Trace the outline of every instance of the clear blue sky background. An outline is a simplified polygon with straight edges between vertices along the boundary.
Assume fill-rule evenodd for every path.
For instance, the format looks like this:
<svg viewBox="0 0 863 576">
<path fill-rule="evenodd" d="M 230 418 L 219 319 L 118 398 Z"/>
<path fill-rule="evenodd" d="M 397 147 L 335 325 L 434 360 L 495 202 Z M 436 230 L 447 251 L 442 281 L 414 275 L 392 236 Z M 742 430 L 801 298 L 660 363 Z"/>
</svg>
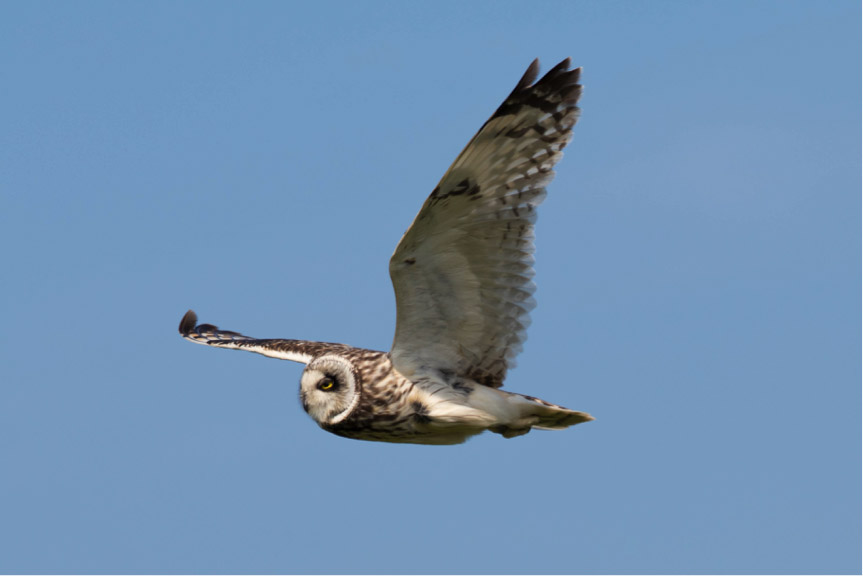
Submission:
<svg viewBox="0 0 863 576">
<path fill-rule="evenodd" d="M 0 4 L 0 236 L 3 269 L 0 394 L 0 572 L 320 572 L 859 573 L 861 569 L 861 148 L 860 3 L 856 2 L 566 2 L 69 3 L 7 2 Z M 255 336 L 318 339 L 388 350 L 396 313 L 386 263 L 400 236 L 454 157 L 538 55 L 546 69 L 568 55 L 584 68 L 583 117 L 539 215 L 536 308 L 526 347 L 506 387 L 589 412 L 598 420 L 564 432 L 536 432 L 510 441 L 489 433 L 456 447 L 401 446 L 344 440 L 319 430 L 297 402 L 298 364 L 191 345 L 175 334 L 179 319 L 190 306 L 206 321 Z"/>
</svg>

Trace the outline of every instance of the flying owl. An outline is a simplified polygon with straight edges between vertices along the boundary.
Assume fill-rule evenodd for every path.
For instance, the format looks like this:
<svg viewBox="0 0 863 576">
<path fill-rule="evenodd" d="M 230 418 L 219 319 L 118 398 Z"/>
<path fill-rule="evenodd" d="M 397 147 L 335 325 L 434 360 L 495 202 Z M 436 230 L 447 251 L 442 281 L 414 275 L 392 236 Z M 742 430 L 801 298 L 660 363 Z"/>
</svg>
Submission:
<svg viewBox="0 0 863 576">
<path fill-rule="evenodd" d="M 208 324 L 197 325 L 196 313 L 188 310 L 178 327 L 181 335 L 192 342 L 225 348 L 245 350 L 306 365 L 301 377 L 299 395 L 303 408 L 323 429 L 346 438 L 416 444 L 457 444 L 488 429 L 509 439 L 534 429 L 559 430 L 594 419 L 587 413 L 570 410 L 534 397 L 500 390 L 526 338 L 530 310 L 535 306 L 533 277 L 534 227 L 537 206 L 541 203 L 579 115 L 580 68 L 571 69 L 567 58 L 538 81 L 539 60 L 534 60 L 511 93 L 462 151 L 428 198 L 395 249 L 388 265 L 396 297 L 397 317 L 394 340 L 389 353 L 358 348 L 342 344 L 284 339 L 256 339 Z"/>
</svg>

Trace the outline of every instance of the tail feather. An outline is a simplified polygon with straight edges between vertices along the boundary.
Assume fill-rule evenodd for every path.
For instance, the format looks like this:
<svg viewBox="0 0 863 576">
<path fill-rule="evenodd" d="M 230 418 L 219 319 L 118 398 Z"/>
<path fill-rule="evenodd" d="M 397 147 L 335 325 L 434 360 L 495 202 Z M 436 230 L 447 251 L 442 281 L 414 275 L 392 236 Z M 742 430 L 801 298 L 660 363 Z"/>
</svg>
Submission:
<svg viewBox="0 0 863 576">
<path fill-rule="evenodd" d="M 577 424 L 594 420 L 594 418 L 588 413 L 571 410 L 558 405 L 547 402 L 538 398 L 521 394 L 513 394 L 524 399 L 526 405 L 525 407 L 530 415 L 538 417 L 538 422 L 531 427 L 535 429 L 552 430 L 562 430 Z"/>
</svg>

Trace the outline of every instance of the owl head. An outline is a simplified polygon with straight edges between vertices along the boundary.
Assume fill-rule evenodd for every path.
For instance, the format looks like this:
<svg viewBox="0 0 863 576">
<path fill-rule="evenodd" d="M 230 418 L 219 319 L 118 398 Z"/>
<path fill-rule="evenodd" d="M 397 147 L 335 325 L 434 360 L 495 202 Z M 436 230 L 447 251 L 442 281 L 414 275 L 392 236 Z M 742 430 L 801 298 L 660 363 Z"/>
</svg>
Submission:
<svg viewBox="0 0 863 576">
<path fill-rule="evenodd" d="M 321 426 L 337 424 L 347 417 L 359 401 L 360 393 L 358 382 L 358 374 L 349 360 L 337 355 L 326 355 L 314 359 L 307 365 L 301 377 L 300 386 L 300 400 L 305 411 Z"/>
</svg>

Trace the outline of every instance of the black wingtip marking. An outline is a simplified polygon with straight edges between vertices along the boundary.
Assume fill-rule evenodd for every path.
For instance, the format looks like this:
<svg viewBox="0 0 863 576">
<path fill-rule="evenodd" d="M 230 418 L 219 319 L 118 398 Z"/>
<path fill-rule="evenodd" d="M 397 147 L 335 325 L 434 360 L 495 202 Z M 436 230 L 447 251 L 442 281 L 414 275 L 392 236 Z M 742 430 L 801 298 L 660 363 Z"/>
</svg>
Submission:
<svg viewBox="0 0 863 576">
<path fill-rule="evenodd" d="M 512 92 L 510 96 L 514 95 L 525 88 L 531 86 L 538 76 L 540 68 L 540 63 L 538 58 L 535 58 L 530 65 Z"/>
<path fill-rule="evenodd" d="M 250 338 L 237 332 L 226 330 L 220 330 L 216 325 L 208 324 L 197 324 L 198 320 L 197 316 L 194 311 L 189 310 L 182 319 L 179 326 L 179 332 L 183 337 L 211 345 L 224 345 L 225 342 L 235 342 L 238 340 L 253 340 Z"/>
<path fill-rule="evenodd" d="M 578 83 L 580 79 L 581 67 L 569 70 L 571 63 L 570 58 L 566 58 L 555 66 L 537 81 L 539 69 L 539 60 L 534 60 L 514 89 L 492 116 L 491 119 L 510 114 L 515 114 L 525 105 L 532 106 L 553 114 L 561 104 L 565 106 L 575 108 L 581 92 L 581 87 Z M 549 99 L 549 95 L 558 95 L 557 99 Z"/>
<path fill-rule="evenodd" d="M 179 333 L 184 336 L 188 335 L 191 332 L 195 329 L 197 322 L 197 316 L 195 312 L 190 309 L 186 313 L 183 317 L 179 325 Z"/>
<path fill-rule="evenodd" d="M 540 81 L 540 83 L 548 81 L 561 73 L 569 71 L 569 68 L 571 64 L 571 59 L 568 57 L 559 63 L 546 73 Z M 577 80 L 579 68 L 572 72 L 576 72 L 576 78 Z"/>
<path fill-rule="evenodd" d="M 539 75 L 540 63 L 538 58 L 533 61 L 524 74 L 510 95 L 510 97 L 514 96 L 519 92 L 527 88 L 540 84 L 553 82 L 559 77 L 566 75 L 562 80 L 569 85 L 575 83 L 579 80 L 582 69 L 581 66 L 570 71 L 571 62 L 571 58 L 567 57 L 551 69 L 537 81 Z"/>
</svg>

